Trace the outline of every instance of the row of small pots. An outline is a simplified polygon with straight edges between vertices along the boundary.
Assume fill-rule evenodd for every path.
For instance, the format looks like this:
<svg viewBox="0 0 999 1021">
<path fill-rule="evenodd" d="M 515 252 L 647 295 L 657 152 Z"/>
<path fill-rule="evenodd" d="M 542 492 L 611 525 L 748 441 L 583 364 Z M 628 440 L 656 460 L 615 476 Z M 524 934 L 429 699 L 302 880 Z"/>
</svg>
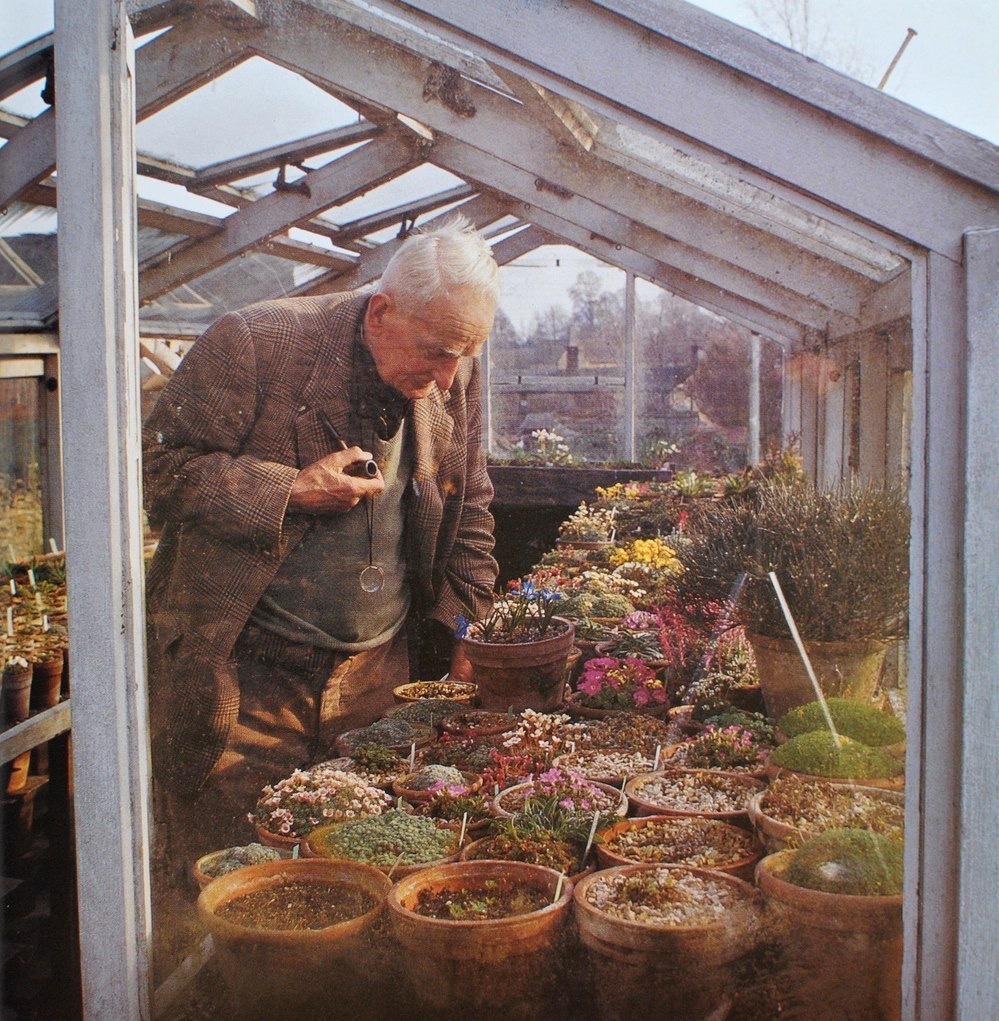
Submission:
<svg viewBox="0 0 999 1021">
<path fill-rule="evenodd" d="M 307 1007 L 333 992 L 339 1002 L 371 1003 L 393 989 L 406 998 L 407 1006 L 433 1015 L 452 1009 L 455 1016 L 519 1016 L 516 1005 L 533 1004 L 541 1016 L 570 957 L 568 942 L 577 930 L 604 1018 L 644 1016 L 654 1003 L 661 1016 L 702 1017 L 724 1000 L 733 962 L 749 954 L 764 936 L 764 910 L 776 913 L 790 932 L 802 960 L 814 961 L 813 939 L 827 956 L 842 963 L 848 958 L 875 977 L 876 989 L 863 988 L 870 1008 L 890 997 L 899 977 L 901 904 L 899 897 L 847 897 L 801 890 L 781 878 L 784 852 L 764 858 L 756 868 L 757 889 L 739 878 L 718 871 L 667 865 L 618 865 L 573 882 L 549 869 L 517 862 L 476 861 L 434 866 L 392 883 L 382 872 L 360 864 L 306 859 L 253 866 L 209 884 L 199 898 L 198 911 L 213 936 L 225 976 L 244 1017 L 285 1016 L 299 995 Z M 226 905 L 256 891 L 274 890 L 285 883 L 331 890 L 333 899 L 360 888 L 364 907 L 354 916 L 311 931 L 263 928 L 222 918 Z M 481 918 L 483 902 L 513 897 L 522 902 L 517 915 Z M 378 944 L 376 924 L 386 910 L 391 938 Z M 810 1016 L 827 1017 L 821 1003 Z"/>
</svg>

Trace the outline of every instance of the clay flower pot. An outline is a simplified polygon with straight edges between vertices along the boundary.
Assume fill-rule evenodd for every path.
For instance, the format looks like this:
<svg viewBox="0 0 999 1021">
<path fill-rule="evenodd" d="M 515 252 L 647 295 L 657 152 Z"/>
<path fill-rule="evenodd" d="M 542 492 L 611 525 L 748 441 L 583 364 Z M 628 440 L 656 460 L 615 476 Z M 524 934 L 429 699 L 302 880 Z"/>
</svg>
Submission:
<svg viewBox="0 0 999 1021">
<path fill-rule="evenodd" d="M 632 809 L 639 816 L 662 815 L 689 816 L 701 816 L 739 824 L 748 822 L 748 801 L 766 787 L 760 780 L 741 774 L 709 770 L 667 769 L 635 776 L 625 784 L 625 791 Z"/>
<path fill-rule="evenodd" d="M 5 720 L 9 724 L 21 723 L 28 718 L 30 710 L 30 700 L 33 676 L 33 668 L 31 663 L 19 663 L 9 662 L 4 665 L 2 675 L 2 691 Z"/>
<path fill-rule="evenodd" d="M 673 816 L 644 816 L 620 821 L 598 833 L 595 847 L 597 860 L 601 867 L 638 864 L 671 864 L 705 868 L 728 873 L 751 883 L 756 865 L 762 854 L 762 848 L 755 836 L 742 828 L 716 819 Z"/>
<path fill-rule="evenodd" d="M 420 681 L 410 682 L 393 688 L 393 695 L 397 701 L 403 703 L 427 699 L 446 699 L 470 705 L 476 697 L 477 687 L 474 683 L 456 681 L 438 680 L 436 681 Z"/>
<path fill-rule="evenodd" d="M 733 967 L 740 957 L 752 951 L 758 940 L 758 896 L 749 884 L 726 873 L 674 865 L 628 865 L 599 870 L 577 883 L 574 893 L 574 911 L 577 927 L 594 974 L 600 1017 L 609 1021 L 627 1021 L 651 1015 L 682 1019 L 705 1019 L 721 1008 L 734 984 Z M 669 897 L 658 891 L 673 890 Z"/>
<path fill-rule="evenodd" d="M 404 964 L 413 1004 L 427 1014 L 470 1018 L 544 1016 L 553 1006 L 556 968 L 561 949 L 561 938 L 569 916 L 573 885 L 552 870 L 524 863 L 487 860 L 462 862 L 427 869 L 399 881 L 390 892 L 387 903 L 391 929 L 402 950 L 400 959 Z M 520 891 L 537 898 L 538 906 L 509 916 L 492 918 L 430 917 L 420 911 L 425 898 L 445 899 L 455 895 L 457 905 L 465 890 L 484 898 L 512 898 Z M 455 906 L 456 916 L 465 913 Z"/>
<path fill-rule="evenodd" d="M 391 784 L 393 793 L 414 805 L 428 802 L 433 799 L 436 791 L 425 788 L 418 788 L 409 786 L 407 781 L 418 774 L 409 773 L 400 777 Z M 482 788 L 483 782 L 481 775 L 471 772 L 461 772 L 462 784 L 468 794 L 474 794 Z"/>
<path fill-rule="evenodd" d="M 534 641 L 517 642 L 485 641 L 472 637 L 463 638 L 463 648 L 473 667 L 473 675 L 477 686 L 480 706 L 485 709 L 518 712 L 528 708 L 544 711 L 554 710 L 562 704 L 568 671 L 568 660 L 574 639 L 574 625 L 567 619 L 555 616 L 547 633 Z"/>
<path fill-rule="evenodd" d="M 795 975 L 794 1001 L 805 1005 L 808 1018 L 818 1021 L 837 1021 L 846 1017 L 896 1018 L 900 1016 L 902 945 L 902 895 L 858 896 L 807 889 L 790 883 L 782 876 L 793 852 L 781 851 L 763 858 L 757 866 L 756 881 L 783 945 L 789 973 Z"/>
<path fill-rule="evenodd" d="M 377 989 L 369 937 L 383 910 L 390 883 L 382 872 L 361 864 L 297 859 L 250 866 L 214 880 L 203 889 L 197 903 L 198 916 L 212 936 L 222 972 L 238 1017 L 257 1019 L 313 1015 L 317 1003 L 333 1002 L 349 1016 L 351 1009 L 362 1017 Z M 264 913 L 259 920 L 225 918 L 230 904 L 249 912 L 250 898 L 289 901 L 294 897 L 302 902 L 336 907 L 327 917 L 339 919 L 318 928 L 271 927 Z"/>
<path fill-rule="evenodd" d="M 871 639 L 854 642 L 838 642 L 805 640 L 804 645 L 823 694 L 827 697 L 840 697 L 872 700 L 878 685 L 889 644 Z M 817 698 L 796 645 L 792 640 L 747 633 L 756 660 L 762 694 L 768 716 L 776 720 L 795 707 L 812 702 Z"/>
</svg>

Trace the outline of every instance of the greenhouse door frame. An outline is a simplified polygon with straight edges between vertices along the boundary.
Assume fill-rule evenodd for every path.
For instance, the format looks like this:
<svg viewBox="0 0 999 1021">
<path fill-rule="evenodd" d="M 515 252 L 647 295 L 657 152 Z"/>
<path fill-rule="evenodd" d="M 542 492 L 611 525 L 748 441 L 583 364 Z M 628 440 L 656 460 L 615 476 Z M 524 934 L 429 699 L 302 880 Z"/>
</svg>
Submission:
<svg viewBox="0 0 999 1021">
<path fill-rule="evenodd" d="M 60 100 L 55 114 L 59 175 L 59 272 L 66 543 L 69 554 L 69 609 L 74 678 L 72 702 L 83 997 L 89 1019 L 130 1021 L 149 1016 L 149 759 L 145 690 L 135 229 L 133 45 L 123 0 L 55 0 Z M 999 977 L 990 956 L 998 928 L 994 836 L 999 830 L 999 790 L 994 783 L 999 707 L 990 686 L 999 653 L 993 610 L 999 603 L 999 573 L 993 567 L 999 543 L 999 489 L 994 484 L 999 422 L 993 414 L 995 380 L 999 377 L 996 281 L 999 276 L 999 230 L 967 230 L 963 266 L 933 252 L 913 263 L 914 380 L 912 505 L 913 519 L 909 775 L 904 1014 L 905 1018 L 999 1017 Z"/>
</svg>

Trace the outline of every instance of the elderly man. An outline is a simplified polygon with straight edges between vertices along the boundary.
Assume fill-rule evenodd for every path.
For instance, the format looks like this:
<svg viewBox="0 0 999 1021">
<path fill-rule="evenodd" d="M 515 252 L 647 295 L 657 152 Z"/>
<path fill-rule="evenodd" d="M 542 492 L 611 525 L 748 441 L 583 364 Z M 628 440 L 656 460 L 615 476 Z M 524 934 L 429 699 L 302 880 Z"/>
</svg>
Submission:
<svg viewBox="0 0 999 1021">
<path fill-rule="evenodd" d="M 396 252 L 374 291 L 263 302 L 222 318 L 194 344 L 158 400 L 144 431 L 146 503 L 152 521 L 162 523 L 162 536 L 149 572 L 150 690 L 155 778 L 163 787 L 198 799 L 206 849 L 247 836 L 245 818 L 263 784 L 278 780 L 294 768 L 332 755 L 335 735 L 374 720 L 392 703 L 391 687 L 410 679 L 408 647 L 417 627 L 431 622 L 450 635 L 458 613 L 479 612 L 490 603 L 495 577 L 489 483 L 480 433 L 479 353 L 492 327 L 498 296 L 498 270 L 486 243 L 461 220 L 439 230 L 410 236 Z M 456 646 L 450 675 L 467 679 L 470 669 Z"/>
</svg>

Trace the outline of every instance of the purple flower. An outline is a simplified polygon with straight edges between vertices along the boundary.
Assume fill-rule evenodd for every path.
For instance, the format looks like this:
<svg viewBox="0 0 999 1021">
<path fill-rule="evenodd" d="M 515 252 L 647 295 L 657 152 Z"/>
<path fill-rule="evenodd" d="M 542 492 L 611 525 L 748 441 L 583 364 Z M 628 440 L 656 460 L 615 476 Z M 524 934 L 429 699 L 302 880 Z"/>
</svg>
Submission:
<svg viewBox="0 0 999 1021">
<path fill-rule="evenodd" d="M 456 624 L 454 632 L 454 637 L 459 640 L 467 637 L 470 622 L 468 618 L 463 615 L 456 615 Z"/>
</svg>

